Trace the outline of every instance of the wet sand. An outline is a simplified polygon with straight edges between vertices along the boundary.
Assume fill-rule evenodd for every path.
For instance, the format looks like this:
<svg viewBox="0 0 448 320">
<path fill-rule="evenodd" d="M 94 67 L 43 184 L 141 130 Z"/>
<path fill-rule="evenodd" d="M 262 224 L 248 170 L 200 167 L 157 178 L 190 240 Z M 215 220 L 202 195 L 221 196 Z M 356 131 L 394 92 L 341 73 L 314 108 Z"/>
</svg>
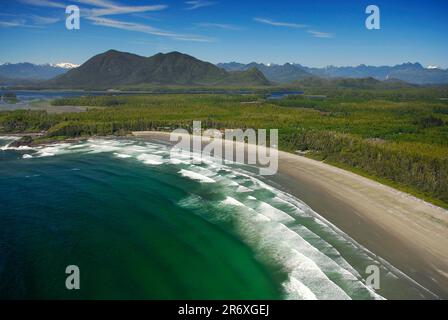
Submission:
<svg viewBox="0 0 448 320">
<path fill-rule="evenodd" d="M 279 151 L 279 171 L 276 175 L 269 177 L 278 187 L 304 201 L 315 211 L 370 251 L 384 259 L 417 282 L 442 298 L 448 298 L 448 211 L 392 188 L 358 175 L 324 163 L 301 156 Z M 169 141 L 169 132 L 135 132 L 133 136 Z"/>
</svg>

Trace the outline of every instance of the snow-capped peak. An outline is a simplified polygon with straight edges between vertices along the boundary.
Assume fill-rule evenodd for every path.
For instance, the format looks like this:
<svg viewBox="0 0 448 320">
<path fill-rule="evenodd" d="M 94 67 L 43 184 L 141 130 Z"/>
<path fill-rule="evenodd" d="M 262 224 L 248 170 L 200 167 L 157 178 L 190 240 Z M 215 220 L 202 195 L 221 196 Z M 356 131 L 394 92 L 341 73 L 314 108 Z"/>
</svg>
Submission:
<svg viewBox="0 0 448 320">
<path fill-rule="evenodd" d="M 437 66 L 429 65 L 428 64 L 427 69 L 439 69 L 439 67 Z"/>
<path fill-rule="evenodd" d="M 67 69 L 71 69 L 79 67 L 79 66 L 80 65 L 71 63 L 65 62 L 60 63 L 53 64 L 50 66 L 57 67 Z"/>
</svg>

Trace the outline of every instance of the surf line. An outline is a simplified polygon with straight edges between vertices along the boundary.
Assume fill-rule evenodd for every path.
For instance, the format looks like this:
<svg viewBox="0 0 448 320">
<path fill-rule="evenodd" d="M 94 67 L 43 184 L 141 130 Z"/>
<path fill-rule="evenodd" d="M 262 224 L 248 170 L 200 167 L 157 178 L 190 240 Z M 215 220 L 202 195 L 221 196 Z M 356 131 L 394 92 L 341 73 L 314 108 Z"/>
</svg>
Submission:
<svg viewBox="0 0 448 320">
<path fill-rule="evenodd" d="M 176 158 L 180 155 L 188 155 L 194 164 L 202 164 L 206 158 L 212 157 L 219 162 L 229 164 L 237 162 L 242 164 L 257 165 L 260 175 L 273 175 L 277 173 L 278 169 L 278 129 L 269 129 L 269 147 L 267 141 L 267 129 L 253 129 L 249 128 L 244 131 L 241 129 L 223 129 L 225 130 L 211 129 L 203 130 L 201 121 L 193 121 L 192 132 L 191 136 L 188 130 L 180 128 L 176 129 L 170 133 L 170 142 L 177 142 L 172 148 L 170 152 L 171 159 Z"/>
</svg>

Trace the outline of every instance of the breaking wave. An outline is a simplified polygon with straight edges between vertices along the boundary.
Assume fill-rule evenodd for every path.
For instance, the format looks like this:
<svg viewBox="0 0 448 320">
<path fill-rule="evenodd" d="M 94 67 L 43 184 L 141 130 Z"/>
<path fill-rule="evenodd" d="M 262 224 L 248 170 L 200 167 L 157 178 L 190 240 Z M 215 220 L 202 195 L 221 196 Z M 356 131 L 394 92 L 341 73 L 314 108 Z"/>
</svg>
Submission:
<svg viewBox="0 0 448 320">
<path fill-rule="evenodd" d="M 172 155 L 168 146 L 157 143 L 136 140 L 104 139 L 91 139 L 75 143 L 62 143 L 33 147 L 13 148 L 17 151 L 24 151 L 22 157 L 23 161 L 33 161 L 40 158 L 59 156 L 71 154 L 89 154 L 106 153 L 120 161 L 136 161 L 153 168 L 167 166 L 170 171 L 199 186 L 191 190 L 191 195 L 178 202 L 179 206 L 191 209 L 208 221 L 220 225 L 231 222 L 234 227 L 233 232 L 253 249 L 259 260 L 267 264 L 279 266 L 287 275 L 282 284 L 285 298 L 292 299 L 384 299 L 379 293 L 365 285 L 365 266 L 374 264 L 384 269 L 392 275 L 393 271 L 378 258 L 363 248 L 297 198 L 273 187 L 248 171 L 241 165 L 225 165 L 212 158 L 208 158 L 200 164 L 193 163 L 189 157 L 184 154 Z M 0 149 L 4 151 L 13 149 L 7 146 Z"/>
</svg>

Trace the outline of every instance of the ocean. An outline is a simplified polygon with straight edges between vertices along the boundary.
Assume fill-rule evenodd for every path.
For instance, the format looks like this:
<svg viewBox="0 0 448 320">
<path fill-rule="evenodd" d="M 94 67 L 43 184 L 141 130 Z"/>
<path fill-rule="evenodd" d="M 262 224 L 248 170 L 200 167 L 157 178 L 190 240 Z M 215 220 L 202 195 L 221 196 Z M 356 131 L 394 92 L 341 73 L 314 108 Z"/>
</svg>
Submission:
<svg viewBox="0 0 448 320">
<path fill-rule="evenodd" d="M 233 164 L 225 165 L 211 157 L 200 164 L 193 163 L 187 154 L 170 155 L 170 147 L 162 142 L 123 138 L 88 139 L 74 143 L 60 143 L 32 148 L 26 147 L 16 148 L 8 147 L 13 138 L 6 136 L 0 139 L 0 298 L 7 299 L 375 299 L 434 298 L 431 294 L 383 260 L 356 243 L 300 200 L 281 190 L 266 177 L 258 176 L 253 167 Z M 70 264 L 80 269 L 80 290 L 68 290 L 65 285 L 67 275 L 65 271 Z M 366 285 L 368 266 L 376 266 L 380 272 L 380 289 L 375 289 Z"/>
</svg>

